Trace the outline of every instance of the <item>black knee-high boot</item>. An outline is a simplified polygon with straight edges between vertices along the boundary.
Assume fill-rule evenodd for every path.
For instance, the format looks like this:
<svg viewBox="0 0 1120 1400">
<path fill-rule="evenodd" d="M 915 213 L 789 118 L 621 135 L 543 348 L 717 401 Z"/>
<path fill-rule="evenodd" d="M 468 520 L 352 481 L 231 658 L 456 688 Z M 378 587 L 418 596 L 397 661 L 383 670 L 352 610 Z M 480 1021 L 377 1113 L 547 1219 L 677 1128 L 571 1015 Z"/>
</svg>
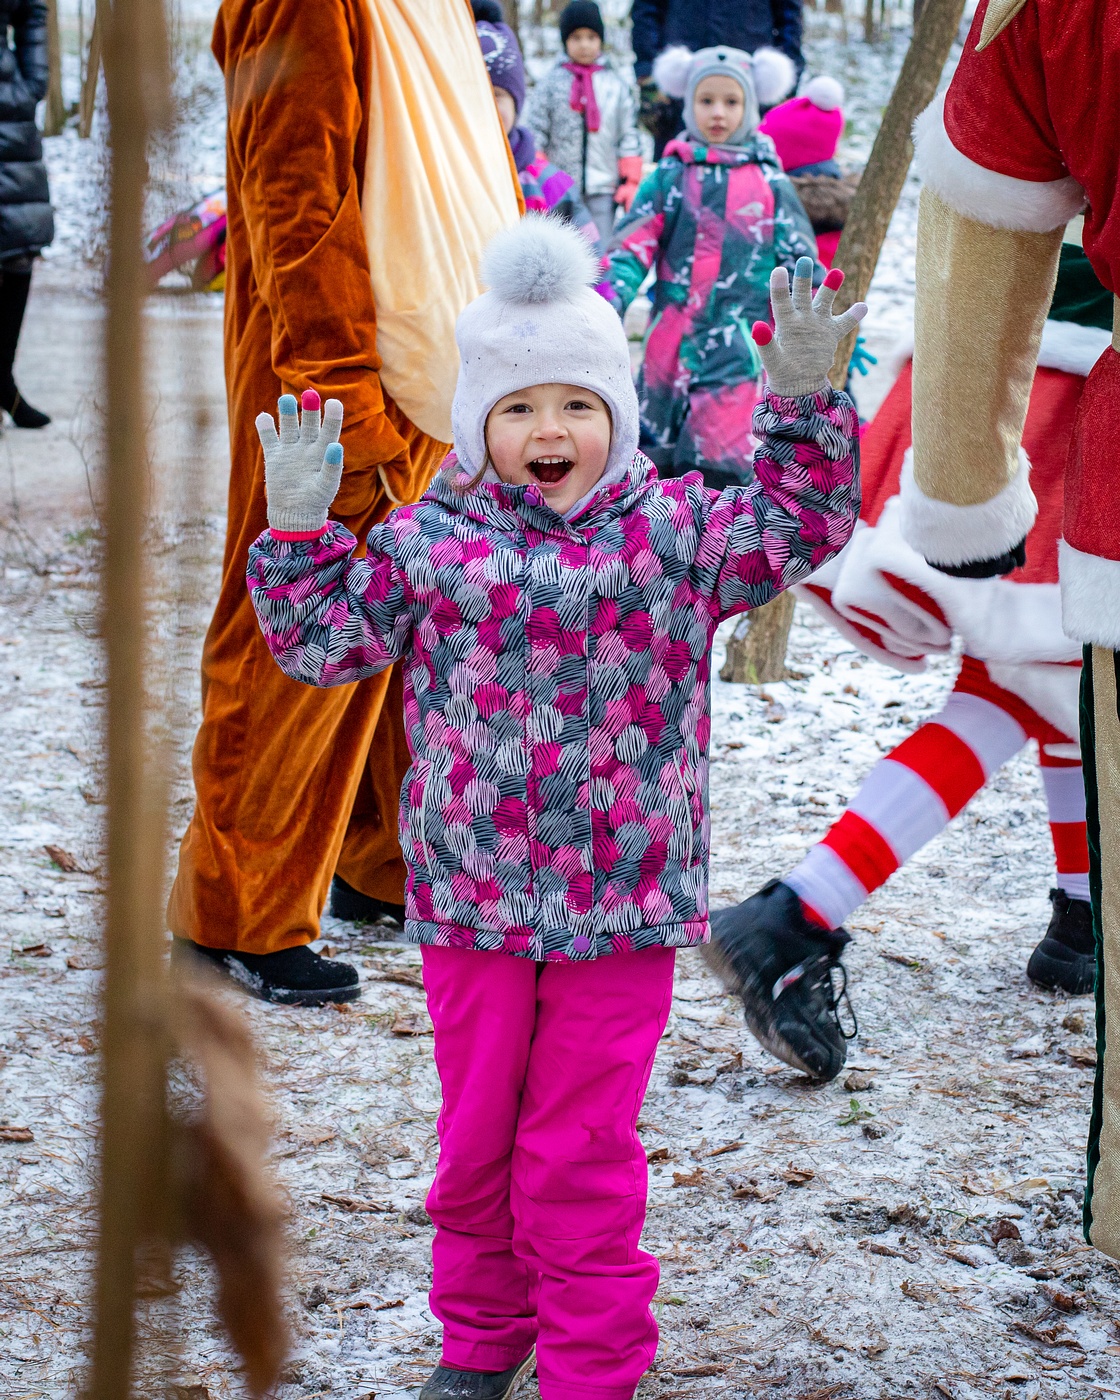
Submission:
<svg viewBox="0 0 1120 1400">
<path fill-rule="evenodd" d="M 16 270 L 0 267 L 0 408 L 8 412 L 16 426 L 23 428 L 41 428 L 51 421 L 49 416 L 29 405 L 21 396 L 16 386 L 13 375 L 14 361 L 31 282 L 31 271 Z"/>
</svg>

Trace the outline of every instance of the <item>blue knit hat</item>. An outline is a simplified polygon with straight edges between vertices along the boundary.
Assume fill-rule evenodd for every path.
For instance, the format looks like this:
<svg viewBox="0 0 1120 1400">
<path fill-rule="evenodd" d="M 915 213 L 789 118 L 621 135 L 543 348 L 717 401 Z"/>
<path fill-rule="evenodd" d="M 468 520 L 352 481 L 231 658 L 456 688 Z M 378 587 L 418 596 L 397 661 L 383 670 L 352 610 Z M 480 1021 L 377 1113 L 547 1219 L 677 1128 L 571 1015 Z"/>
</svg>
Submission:
<svg viewBox="0 0 1120 1400">
<path fill-rule="evenodd" d="M 526 96 L 526 82 L 524 62 L 516 36 L 510 27 L 504 23 L 482 21 L 475 24 L 484 59 L 492 86 L 503 89 L 511 94 L 519 115 Z"/>
</svg>

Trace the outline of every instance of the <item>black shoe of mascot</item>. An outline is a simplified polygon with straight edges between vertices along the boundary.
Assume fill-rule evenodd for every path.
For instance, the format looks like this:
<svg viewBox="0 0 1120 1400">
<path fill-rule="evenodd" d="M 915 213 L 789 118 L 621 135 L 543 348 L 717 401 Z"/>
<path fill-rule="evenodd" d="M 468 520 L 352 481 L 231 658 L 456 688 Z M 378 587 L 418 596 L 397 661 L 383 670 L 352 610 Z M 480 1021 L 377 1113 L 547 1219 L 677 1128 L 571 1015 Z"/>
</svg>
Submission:
<svg viewBox="0 0 1120 1400">
<path fill-rule="evenodd" d="M 357 890 L 336 874 L 332 880 L 330 895 L 330 911 L 333 917 L 353 923 L 377 925 L 397 930 L 403 928 L 406 907 L 369 896 Z"/>
<path fill-rule="evenodd" d="M 275 1004 L 306 1006 L 348 1002 L 358 999 L 361 994 L 357 970 L 352 965 L 324 958 L 305 944 L 264 955 L 205 947 L 175 936 L 172 943 L 172 966 L 182 966 L 196 959 L 211 967 L 250 995 Z"/>
<path fill-rule="evenodd" d="M 851 1031 L 843 1029 L 838 1012 L 841 1003 L 847 1004 L 846 973 L 840 956 L 851 937 L 843 928 L 831 932 L 807 920 L 795 890 L 775 879 L 741 904 L 711 913 L 712 941 L 704 950 L 708 961 L 732 994 L 742 998 L 747 1025 L 760 1044 L 778 1059 L 823 1082 L 835 1078 L 846 1063 L 846 1041 L 858 1033 L 853 1014 Z"/>
<path fill-rule="evenodd" d="M 1052 889 L 1049 894 L 1052 907 L 1052 915 L 1045 935 L 1032 954 L 1027 967 L 1028 977 L 1037 985 L 1048 990 L 1063 991 L 1071 995 L 1084 995 L 1093 991 L 1096 971 L 1096 951 L 1090 902 L 1069 897 L 1063 889 Z"/>
</svg>

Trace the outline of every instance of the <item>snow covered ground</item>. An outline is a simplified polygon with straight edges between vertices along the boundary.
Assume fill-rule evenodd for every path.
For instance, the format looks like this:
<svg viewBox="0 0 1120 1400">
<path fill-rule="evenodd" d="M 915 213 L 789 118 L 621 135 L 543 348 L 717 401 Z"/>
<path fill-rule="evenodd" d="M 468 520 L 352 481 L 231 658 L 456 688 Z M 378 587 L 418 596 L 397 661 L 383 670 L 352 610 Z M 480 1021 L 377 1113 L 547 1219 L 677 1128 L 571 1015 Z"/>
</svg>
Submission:
<svg viewBox="0 0 1120 1400">
<path fill-rule="evenodd" d="M 679 958 L 676 1000 L 641 1122 L 652 1165 L 646 1246 L 662 1260 L 660 1361 L 639 1389 L 640 1400 L 749 1395 L 797 1400 L 1001 1397 L 1088 1400 L 1120 1393 L 1120 1275 L 1081 1239 L 1078 1219 L 1093 1053 L 1090 999 L 1067 1000 L 1033 990 L 1022 969 L 1046 921 L 1052 858 L 1035 761 L 1026 753 L 1008 765 L 960 819 L 854 916 L 848 966 L 860 1031 L 840 1081 L 819 1087 L 764 1056 L 694 952 Z M 6 1400 L 74 1396 L 84 1372 L 92 1243 L 104 779 L 100 759 L 104 693 L 96 594 L 97 376 L 100 146 L 67 134 L 48 144 L 62 237 L 37 278 L 18 371 L 29 398 L 56 416 L 46 432 L 0 437 L 0 903 L 7 957 L 0 967 L 0 1390 Z M 328 918 L 326 940 L 362 969 L 363 1000 L 343 1010 L 280 1010 L 242 1002 L 257 1037 L 276 1118 L 275 1171 L 291 1203 L 291 1315 L 297 1342 L 279 1400 L 412 1397 L 438 1352 L 438 1329 L 426 1308 L 430 1231 L 422 1201 L 433 1169 L 438 1095 L 415 950 Z M 871 763 L 938 707 L 953 677 L 948 659 L 914 679 L 863 660 L 811 614 L 799 608 L 789 661 L 801 678 L 758 689 L 714 682 L 712 898 L 729 903 L 785 872 L 833 821 Z M 225 463 L 219 298 L 168 293 L 152 299 L 154 563 L 175 744 L 174 836 L 188 818 L 197 657 L 220 562 Z M 143 1301 L 140 1396 L 229 1400 L 244 1393 L 210 1308 L 211 1281 L 203 1260 L 181 1258 L 178 1295 Z M 840 45 L 837 18 L 816 14 L 810 28 L 811 61 L 850 84 L 850 156 L 865 155 L 904 37 L 883 51 Z M 220 170 L 220 90 L 197 42 L 195 162 L 172 142 L 157 194 L 211 188 Z M 914 192 L 907 186 L 872 296 L 872 348 L 885 348 L 911 308 Z"/>
</svg>

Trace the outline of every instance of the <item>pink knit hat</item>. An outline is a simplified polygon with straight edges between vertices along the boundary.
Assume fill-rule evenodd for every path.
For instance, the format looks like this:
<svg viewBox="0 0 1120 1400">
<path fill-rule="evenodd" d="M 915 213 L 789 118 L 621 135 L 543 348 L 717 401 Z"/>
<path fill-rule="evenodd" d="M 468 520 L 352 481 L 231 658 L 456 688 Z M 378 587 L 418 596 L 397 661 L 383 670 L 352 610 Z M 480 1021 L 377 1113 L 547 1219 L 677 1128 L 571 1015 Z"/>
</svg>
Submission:
<svg viewBox="0 0 1120 1400">
<path fill-rule="evenodd" d="M 845 124 L 841 106 L 844 96 L 842 85 L 833 78 L 822 76 L 811 80 L 800 95 L 773 107 L 761 122 L 759 129 L 773 140 L 783 167 L 789 171 L 808 165 L 833 159 Z"/>
</svg>

